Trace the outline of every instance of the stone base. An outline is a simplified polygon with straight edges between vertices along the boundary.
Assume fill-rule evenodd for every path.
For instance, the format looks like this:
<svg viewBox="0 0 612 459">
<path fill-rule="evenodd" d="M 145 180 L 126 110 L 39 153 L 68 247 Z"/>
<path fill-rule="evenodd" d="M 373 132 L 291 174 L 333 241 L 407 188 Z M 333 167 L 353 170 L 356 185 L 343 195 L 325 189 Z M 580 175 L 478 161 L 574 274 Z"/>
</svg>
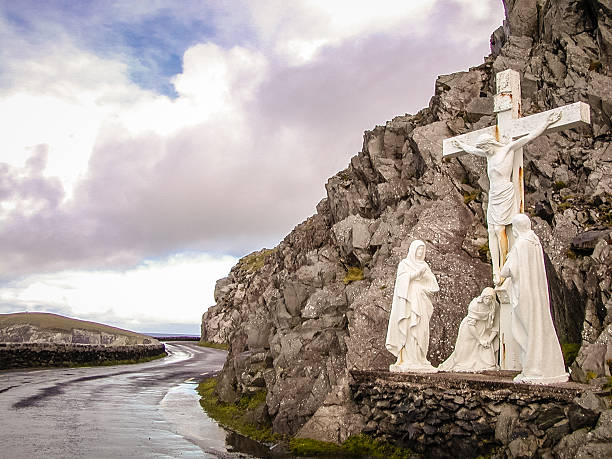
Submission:
<svg viewBox="0 0 612 459">
<path fill-rule="evenodd" d="M 557 376 L 544 377 L 526 376 L 521 373 L 520 372 L 513 380 L 514 383 L 532 384 L 538 384 L 543 385 L 561 383 L 568 382 L 569 378 L 569 374 L 567 373 Z"/>
<path fill-rule="evenodd" d="M 403 365 L 393 364 L 389 366 L 389 372 L 400 373 L 437 373 L 439 370 L 431 365 L 424 365 L 420 366 L 410 365 Z"/>
</svg>

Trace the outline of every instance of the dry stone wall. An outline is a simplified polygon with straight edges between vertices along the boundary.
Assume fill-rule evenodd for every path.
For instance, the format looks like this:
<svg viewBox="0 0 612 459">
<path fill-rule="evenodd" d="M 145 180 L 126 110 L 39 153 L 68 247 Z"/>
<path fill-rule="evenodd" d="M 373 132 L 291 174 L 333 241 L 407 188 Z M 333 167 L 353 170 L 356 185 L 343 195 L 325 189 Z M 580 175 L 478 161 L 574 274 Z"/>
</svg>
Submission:
<svg viewBox="0 0 612 459">
<path fill-rule="evenodd" d="M 14 368 L 44 367 L 49 366 L 71 366 L 87 364 L 100 364 L 111 361 L 141 359 L 159 356 L 165 353 L 165 347 L 164 343 L 135 345 L 120 345 L 112 346 L 88 344 L 56 343 L 0 343 L 0 370 Z"/>
<path fill-rule="evenodd" d="M 452 375 L 407 375 L 368 371 L 353 371 L 350 385 L 352 398 L 363 419 L 363 432 L 430 457 L 445 458 L 488 456 L 501 458 L 538 457 L 542 458 L 607 457 L 612 456 L 612 410 L 608 409 L 602 398 L 578 385 L 562 385 L 565 387 L 516 385 L 510 382 L 469 375 L 457 378 Z"/>
</svg>

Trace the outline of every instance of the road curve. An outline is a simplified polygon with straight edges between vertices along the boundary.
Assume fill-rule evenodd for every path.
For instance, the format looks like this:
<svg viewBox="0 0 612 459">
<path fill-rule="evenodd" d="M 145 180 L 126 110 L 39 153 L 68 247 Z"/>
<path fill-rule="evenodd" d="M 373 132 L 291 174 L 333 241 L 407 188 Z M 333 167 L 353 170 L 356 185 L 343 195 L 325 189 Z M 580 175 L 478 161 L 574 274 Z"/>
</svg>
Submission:
<svg viewBox="0 0 612 459">
<path fill-rule="evenodd" d="M 0 457 L 15 458 L 72 458 L 209 457 L 245 457 L 234 453 L 228 453 L 225 447 L 225 432 L 206 416 L 199 406 L 194 390 L 197 380 L 221 369 L 226 357 L 225 351 L 199 347 L 194 342 L 166 343 L 169 357 L 141 364 L 106 367 L 72 368 L 0 372 Z"/>
</svg>

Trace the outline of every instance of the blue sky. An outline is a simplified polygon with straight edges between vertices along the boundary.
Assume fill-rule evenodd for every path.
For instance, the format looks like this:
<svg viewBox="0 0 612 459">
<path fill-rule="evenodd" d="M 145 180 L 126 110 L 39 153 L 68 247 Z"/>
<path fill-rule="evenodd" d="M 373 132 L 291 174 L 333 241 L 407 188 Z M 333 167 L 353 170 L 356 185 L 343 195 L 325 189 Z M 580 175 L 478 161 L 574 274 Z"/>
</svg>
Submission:
<svg viewBox="0 0 612 459">
<path fill-rule="evenodd" d="M 226 275 L 238 258 L 254 250 L 276 245 L 292 228 L 314 212 L 327 178 L 344 168 L 361 147 L 362 132 L 399 114 L 414 113 L 429 103 L 436 76 L 480 64 L 488 51 L 489 34 L 502 23 L 503 8 L 500 0 L 440 0 L 361 2 L 342 0 L 172 1 L 0 1 L 0 120 L 4 128 L 0 149 L 0 312 L 46 310 L 138 330 L 176 332 L 197 332 L 201 313 L 214 302 L 212 296 L 215 280 Z"/>
</svg>

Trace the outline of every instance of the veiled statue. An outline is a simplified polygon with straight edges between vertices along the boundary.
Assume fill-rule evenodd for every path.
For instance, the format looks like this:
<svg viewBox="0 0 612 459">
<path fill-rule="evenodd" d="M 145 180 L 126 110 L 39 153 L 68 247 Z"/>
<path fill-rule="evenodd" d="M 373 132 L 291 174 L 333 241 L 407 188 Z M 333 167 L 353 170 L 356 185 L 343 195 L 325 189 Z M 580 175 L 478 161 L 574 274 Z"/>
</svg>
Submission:
<svg viewBox="0 0 612 459">
<path fill-rule="evenodd" d="M 425 260 L 425 245 L 423 241 L 415 240 L 410 245 L 407 257 L 399 262 L 386 340 L 386 347 L 398 360 L 390 366 L 390 371 L 397 372 L 436 372 L 437 370 L 427 359 L 427 355 L 429 343 L 429 324 L 433 311 L 433 307 L 429 295 L 439 290 L 438 284 L 431 270 Z"/>
</svg>

